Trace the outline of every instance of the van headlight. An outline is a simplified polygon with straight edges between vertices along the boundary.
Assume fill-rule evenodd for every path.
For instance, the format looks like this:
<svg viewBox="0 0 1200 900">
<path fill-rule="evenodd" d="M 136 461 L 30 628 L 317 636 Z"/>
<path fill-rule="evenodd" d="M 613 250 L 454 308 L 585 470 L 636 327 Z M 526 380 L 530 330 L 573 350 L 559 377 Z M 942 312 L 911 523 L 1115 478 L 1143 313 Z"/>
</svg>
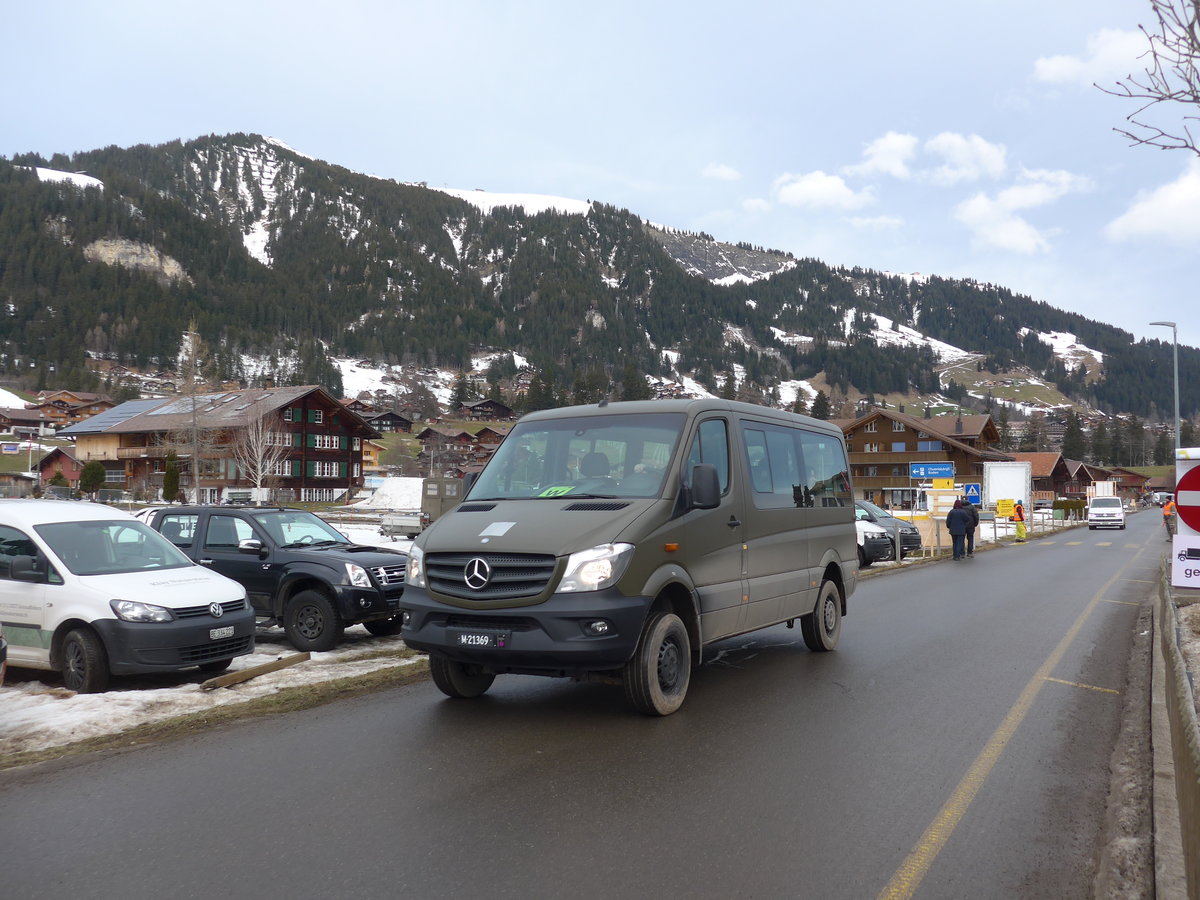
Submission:
<svg viewBox="0 0 1200 900">
<path fill-rule="evenodd" d="M 426 587 L 423 560 L 424 554 L 421 548 L 412 545 L 409 549 L 409 556 L 406 574 L 406 585 L 422 588 Z"/>
<path fill-rule="evenodd" d="M 110 606 L 117 617 L 123 621 L 145 623 L 163 623 L 173 621 L 175 617 L 170 609 L 160 606 L 135 601 L 117 600 L 110 600 Z"/>
<path fill-rule="evenodd" d="M 615 584 L 624 573 L 633 554 L 634 545 L 625 543 L 599 545 L 587 550 L 577 552 L 570 555 L 563 577 L 557 589 L 559 593 L 603 590 Z"/>
</svg>

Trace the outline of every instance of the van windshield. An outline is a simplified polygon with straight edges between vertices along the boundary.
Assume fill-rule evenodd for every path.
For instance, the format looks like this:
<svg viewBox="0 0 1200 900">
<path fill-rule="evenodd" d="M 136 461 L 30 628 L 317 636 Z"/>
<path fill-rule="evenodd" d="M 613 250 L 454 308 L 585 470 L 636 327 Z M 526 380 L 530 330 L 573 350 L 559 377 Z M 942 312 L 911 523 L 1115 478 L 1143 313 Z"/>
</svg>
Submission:
<svg viewBox="0 0 1200 900">
<path fill-rule="evenodd" d="M 84 521 L 36 525 L 35 530 L 66 568 L 76 575 L 100 575 L 185 567 L 194 564 L 179 549 L 141 521 Z"/>
<path fill-rule="evenodd" d="M 574 497 L 658 497 L 662 493 L 667 470 L 675 452 L 685 420 L 683 413 L 582 416 L 517 424 L 497 450 L 470 491 L 467 500 Z"/>
<path fill-rule="evenodd" d="M 1113 497 L 1099 497 L 1091 499 L 1091 506 L 1094 508 L 1121 508 L 1122 504 L 1121 498 Z"/>
</svg>

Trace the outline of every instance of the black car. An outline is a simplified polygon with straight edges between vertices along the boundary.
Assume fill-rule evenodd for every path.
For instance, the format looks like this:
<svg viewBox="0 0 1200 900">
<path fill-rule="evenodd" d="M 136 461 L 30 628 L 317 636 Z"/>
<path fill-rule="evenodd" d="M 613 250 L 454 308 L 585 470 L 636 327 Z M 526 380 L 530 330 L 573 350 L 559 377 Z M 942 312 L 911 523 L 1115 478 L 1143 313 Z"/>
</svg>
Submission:
<svg viewBox="0 0 1200 900">
<path fill-rule="evenodd" d="M 899 530 L 901 547 L 901 558 L 922 549 L 922 541 L 919 529 L 909 521 L 894 517 L 891 513 L 868 501 L 858 499 L 855 503 L 856 509 L 856 519 L 870 522 L 883 528 L 890 534 L 894 534 L 898 526 Z"/>
<path fill-rule="evenodd" d="M 306 510 L 277 507 L 179 506 L 156 509 L 149 523 L 196 562 L 242 584 L 261 625 L 281 624 L 290 642 L 299 650 L 326 651 L 337 645 L 345 627 L 361 622 L 374 635 L 398 634 L 400 630 L 399 603 L 403 591 L 408 554 L 403 551 L 355 544 L 314 514 Z"/>
</svg>

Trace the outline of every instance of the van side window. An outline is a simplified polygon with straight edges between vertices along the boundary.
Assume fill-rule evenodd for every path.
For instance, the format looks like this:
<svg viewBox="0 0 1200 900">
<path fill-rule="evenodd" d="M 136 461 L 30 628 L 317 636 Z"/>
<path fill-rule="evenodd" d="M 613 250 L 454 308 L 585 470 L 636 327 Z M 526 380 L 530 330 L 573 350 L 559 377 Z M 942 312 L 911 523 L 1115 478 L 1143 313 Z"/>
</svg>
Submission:
<svg viewBox="0 0 1200 900">
<path fill-rule="evenodd" d="M 725 494 L 729 488 L 729 452 L 726 420 L 721 419 L 708 419 L 700 423 L 688 455 L 687 462 L 682 477 L 683 483 L 690 487 L 693 466 L 702 463 L 712 463 L 717 469 L 721 493 Z"/>
<path fill-rule="evenodd" d="M 752 487 L 755 506 L 761 508 L 778 508 L 811 505 L 811 492 L 805 493 L 799 439 L 800 432 L 796 429 L 759 423 L 742 423 L 743 438 Z"/>
<path fill-rule="evenodd" d="M 804 474 L 803 484 L 807 501 L 804 505 L 818 507 L 847 507 L 853 505 L 848 472 L 849 468 L 843 444 L 834 436 L 799 430 L 802 453 L 802 463 Z"/>
<path fill-rule="evenodd" d="M 16 529 L 6 526 L 0 526 L 0 578 L 9 579 L 11 562 L 14 556 L 38 556 L 38 549 L 35 543 L 28 537 Z"/>
</svg>

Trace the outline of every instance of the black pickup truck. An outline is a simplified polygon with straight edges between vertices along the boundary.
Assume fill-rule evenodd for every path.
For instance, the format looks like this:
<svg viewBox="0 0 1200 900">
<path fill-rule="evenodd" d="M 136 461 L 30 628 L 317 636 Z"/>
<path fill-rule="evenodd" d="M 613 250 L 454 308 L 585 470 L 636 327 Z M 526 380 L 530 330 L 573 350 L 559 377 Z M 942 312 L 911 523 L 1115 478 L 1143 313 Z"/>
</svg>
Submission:
<svg viewBox="0 0 1200 900">
<path fill-rule="evenodd" d="M 304 510 L 278 507 L 179 506 L 159 508 L 151 515 L 150 524 L 195 561 L 242 584 L 262 626 L 280 624 L 292 644 L 301 651 L 327 651 L 338 644 L 346 626 L 362 622 L 372 635 L 399 634 L 398 603 L 403 592 L 407 554 L 399 550 L 354 544 L 313 513 Z"/>
</svg>

